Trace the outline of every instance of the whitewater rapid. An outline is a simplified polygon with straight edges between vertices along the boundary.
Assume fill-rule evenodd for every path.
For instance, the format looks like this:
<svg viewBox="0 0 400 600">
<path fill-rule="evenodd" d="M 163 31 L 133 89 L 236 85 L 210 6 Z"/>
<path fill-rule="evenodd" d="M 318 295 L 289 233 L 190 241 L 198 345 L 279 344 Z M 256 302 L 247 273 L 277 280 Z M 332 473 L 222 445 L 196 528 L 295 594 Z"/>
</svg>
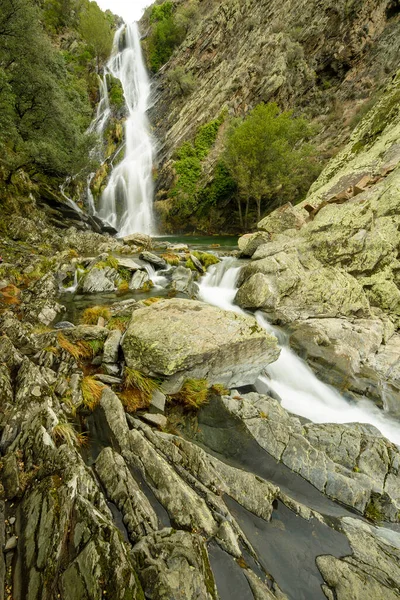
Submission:
<svg viewBox="0 0 400 600">
<path fill-rule="evenodd" d="M 308 366 L 289 348 L 285 334 L 270 325 L 265 316 L 260 310 L 254 314 L 260 326 L 277 337 L 281 350 L 280 358 L 275 362 L 266 366 L 264 374 L 257 380 L 255 386 L 259 393 L 273 393 L 278 396 L 283 407 L 291 413 L 304 417 L 315 423 L 360 423 L 373 425 L 386 437 L 394 443 L 400 446 L 400 424 L 382 411 L 365 397 L 356 403 L 351 403 L 339 394 L 337 390 L 319 380 Z M 237 259 L 228 258 L 211 267 L 200 283 L 200 298 L 205 302 L 224 309 L 244 314 L 243 310 L 233 303 L 237 289 L 237 281 L 241 266 Z"/>
<path fill-rule="evenodd" d="M 105 71 L 120 80 L 122 85 L 128 116 L 125 123 L 125 155 L 121 162 L 114 166 L 107 186 L 100 199 L 98 215 L 113 226 L 121 237 L 138 232 L 149 234 L 155 234 L 153 211 L 153 160 L 155 151 L 147 115 L 150 99 L 150 83 L 143 59 L 138 28 L 136 23 L 123 25 L 116 33 L 114 41 L 114 49 Z M 97 118 L 96 131 L 102 130 L 109 114 L 109 104 L 107 92 L 107 85 L 103 84 L 100 89 L 102 98 L 101 103 L 102 108 Z"/>
</svg>

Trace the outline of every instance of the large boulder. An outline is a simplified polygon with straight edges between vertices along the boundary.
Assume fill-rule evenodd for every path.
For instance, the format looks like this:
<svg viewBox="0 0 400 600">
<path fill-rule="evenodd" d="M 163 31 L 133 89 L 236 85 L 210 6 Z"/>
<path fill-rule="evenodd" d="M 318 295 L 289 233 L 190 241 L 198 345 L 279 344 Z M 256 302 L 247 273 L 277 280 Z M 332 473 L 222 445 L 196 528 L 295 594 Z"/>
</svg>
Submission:
<svg viewBox="0 0 400 600">
<path fill-rule="evenodd" d="M 288 203 L 277 209 L 258 223 L 258 229 L 264 232 L 274 234 L 281 233 L 286 230 L 291 229 L 300 229 L 305 223 L 305 211 L 296 210 L 291 203 Z"/>
<path fill-rule="evenodd" d="M 246 234 L 238 239 L 238 244 L 241 256 L 246 257 L 250 257 L 254 254 L 258 247 L 262 245 L 267 243 L 270 239 L 270 234 L 261 232 L 257 232 L 253 234 Z"/>
<path fill-rule="evenodd" d="M 264 367 L 278 358 L 279 352 L 276 339 L 260 328 L 252 317 L 238 314 L 211 306 L 204 303 L 176 298 L 159 302 L 134 312 L 122 344 L 127 365 L 150 375 L 169 378 L 170 393 L 179 390 L 184 380 L 188 378 L 207 378 L 210 383 L 222 383 L 228 386 L 239 386 L 254 383 Z"/>
</svg>

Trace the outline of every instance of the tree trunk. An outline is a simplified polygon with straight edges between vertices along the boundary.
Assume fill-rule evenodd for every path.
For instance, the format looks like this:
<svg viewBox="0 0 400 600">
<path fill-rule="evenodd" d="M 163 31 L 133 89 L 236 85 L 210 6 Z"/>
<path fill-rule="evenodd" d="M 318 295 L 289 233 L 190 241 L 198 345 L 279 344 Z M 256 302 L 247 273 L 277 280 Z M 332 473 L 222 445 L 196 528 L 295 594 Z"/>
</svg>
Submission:
<svg viewBox="0 0 400 600">
<path fill-rule="evenodd" d="M 256 199 L 257 209 L 257 216 L 258 218 L 257 223 L 260 222 L 261 218 L 261 199 L 259 198 Z"/>
<path fill-rule="evenodd" d="M 248 226 L 248 221 L 249 203 L 249 199 L 247 196 L 246 201 L 246 206 L 245 217 L 245 221 L 244 226 L 245 224 L 245 229 L 247 232 Z"/>
<path fill-rule="evenodd" d="M 239 196 L 237 199 L 238 204 L 238 208 L 240 223 L 240 225 L 243 231 L 243 217 L 242 213 L 241 200 Z"/>
</svg>

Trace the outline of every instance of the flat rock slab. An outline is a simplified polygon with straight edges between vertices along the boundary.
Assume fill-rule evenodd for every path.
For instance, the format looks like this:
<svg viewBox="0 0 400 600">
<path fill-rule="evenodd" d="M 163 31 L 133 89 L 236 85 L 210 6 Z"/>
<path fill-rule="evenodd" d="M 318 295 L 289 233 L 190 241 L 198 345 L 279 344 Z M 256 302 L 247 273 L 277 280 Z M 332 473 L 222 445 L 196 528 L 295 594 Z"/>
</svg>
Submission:
<svg viewBox="0 0 400 600">
<path fill-rule="evenodd" d="M 175 298 L 158 302 L 145 308 L 134 311 L 129 327 L 124 337 L 122 345 L 127 365 L 144 373 L 155 376 L 164 376 L 167 380 L 162 390 L 167 393 L 174 393 L 179 390 L 186 378 L 206 378 L 210 384 L 219 383 L 231 387 L 253 384 L 265 366 L 278 358 L 280 352 L 275 337 L 269 334 L 258 325 L 253 317 L 223 310 L 201 302 Z"/>
</svg>

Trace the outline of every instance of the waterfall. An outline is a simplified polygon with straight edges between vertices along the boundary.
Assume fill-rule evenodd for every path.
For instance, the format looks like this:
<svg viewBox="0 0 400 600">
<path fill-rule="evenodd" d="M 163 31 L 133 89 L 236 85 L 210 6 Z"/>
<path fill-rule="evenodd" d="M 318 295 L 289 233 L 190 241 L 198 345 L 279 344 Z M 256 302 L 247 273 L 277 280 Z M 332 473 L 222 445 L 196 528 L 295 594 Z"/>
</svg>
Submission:
<svg viewBox="0 0 400 600">
<path fill-rule="evenodd" d="M 264 374 L 259 378 L 255 385 L 259 393 L 272 393 L 279 398 L 283 407 L 290 412 L 306 418 L 315 423 L 366 423 L 375 426 L 383 435 L 396 444 L 400 446 L 400 431 L 399 422 L 386 414 L 365 397 L 356 403 L 351 403 L 341 396 L 337 390 L 319 380 L 305 362 L 298 357 L 288 346 L 287 336 L 269 324 L 265 315 L 259 310 L 255 315 L 259 325 L 277 337 L 281 348 L 281 354 L 277 361 L 266 366 Z M 237 280 L 241 263 L 236 259 L 228 258 L 211 267 L 200 283 L 200 298 L 204 301 L 224 309 L 246 314 L 244 310 L 233 304 L 237 289 Z"/>
<path fill-rule="evenodd" d="M 125 158 L 113 168 L 108 184 L 101 197 L 98 215 L 118 230 L 121 237 L 137 232 L 150 234 L 154 233 L 154 227 L 152 210 L 153 198 L 153 183 L 152 172 L 154 148 L 149 131 L 149 125 L 146 113 L 149 104 L 150 86 L 142 55 L 138 28 L 136 23 L 121 26 L 115 36 L 113 53 L 105 70 L 121 81 L 128 114 L 125 125 Z"/>
</svg>

